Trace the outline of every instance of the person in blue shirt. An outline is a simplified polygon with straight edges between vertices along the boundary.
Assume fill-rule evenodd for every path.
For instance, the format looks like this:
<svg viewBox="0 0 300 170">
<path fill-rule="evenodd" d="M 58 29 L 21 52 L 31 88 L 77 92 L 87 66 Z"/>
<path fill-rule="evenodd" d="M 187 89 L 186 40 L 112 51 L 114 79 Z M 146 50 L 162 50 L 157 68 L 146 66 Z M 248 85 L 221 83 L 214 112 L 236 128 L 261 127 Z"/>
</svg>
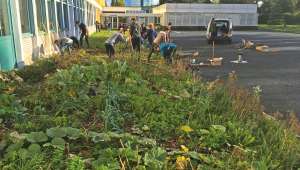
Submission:
<svg viewBox="0 0 300 170">
<path fill-rule="evenodd" d="M 149 29 L 148 29 L 146 34 L 145 39 L 147 39 L 149 43 L 149 47 L 152 48 L 155 37 L 156 39 L 157 34 L 155 30 L 154 25 L 155 24 L 151 23 L 149 25 Z"/>
</svg>

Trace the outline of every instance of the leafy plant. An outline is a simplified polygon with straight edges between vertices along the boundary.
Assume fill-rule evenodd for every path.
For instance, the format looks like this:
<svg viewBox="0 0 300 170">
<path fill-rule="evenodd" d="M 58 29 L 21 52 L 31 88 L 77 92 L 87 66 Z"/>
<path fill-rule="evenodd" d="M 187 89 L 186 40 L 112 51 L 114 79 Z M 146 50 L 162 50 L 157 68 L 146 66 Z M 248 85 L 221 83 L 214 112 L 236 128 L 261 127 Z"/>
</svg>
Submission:
<svg viewBox="0 0 300 170">
<path fill-rule="evenodd" d="M 46 142 L 48 139 L 48 138 L 44 132 L 32 132 L 28 134 L 27 133 L 26 138 L 29 142 L 34 143 Z"/>
<path fill-rule="evenodd" d="M 167 152 L 163 149 L 159 147 L 155 148 L 153 148 L 147 152 L 146 152 L 143 161 L 144 159 L 144 163 L 148 168 L 149 169 L 154 169 L 152 170 L 159 169 L 163 169 L 165 165 L 166 162 Z"/>
<path fill-rule="evenodd" d="M 48 128 L 46 132 L 48 136 L 54 138 L 62 138 L 66 136 L 67 135 L 66 130 L 65 128 L 55 127 L 49 129 Z"/>
<path fill-rule="evenodd" d="M 62 138 L 60 138 L 56 137 L 52 139 L 51 142 L 52 145 L 55 146 L 62 148 L 66 147 L 65 146 L 65 142 L 66 143 L 64 139 Z"/>
<path fill-rule="evenodd" d="M 85 168 L 84 161 L 78 156 L 76 155 L 72 157 L 68 160 L 67 169 L 70 170 L 84 170 Z"/>
</svg>

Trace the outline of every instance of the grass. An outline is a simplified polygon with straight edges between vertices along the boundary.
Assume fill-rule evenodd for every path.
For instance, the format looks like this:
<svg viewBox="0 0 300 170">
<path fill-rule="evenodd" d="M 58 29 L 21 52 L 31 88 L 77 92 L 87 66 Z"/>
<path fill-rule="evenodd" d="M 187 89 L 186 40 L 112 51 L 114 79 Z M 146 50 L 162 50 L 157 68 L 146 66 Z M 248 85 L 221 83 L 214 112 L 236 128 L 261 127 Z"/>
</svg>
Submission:
<svg viewBox="0 0 300 170">
<path fill-rule="evenodd" d="M 226 81 L 217 80 L 205 83 L 185 70 L 185 65 L 178 60 L 172 65 L 165 65 L 162 59 L 151 63 L 140 62 L 126 51 L 115 60 L 108 60 L 101 51 L 91 54 L 87 51 L 81 50 L 63 58 L 58 56 L 40 61 L 24 69 L 0 74 L 0 169 L 22 169 L 26 170 L 37 169 L 101 169 L 202 169 L 294 169 L 300 166 L 300 143 L 296 136 L 295 131 L 299 130 L 299 122 L 294 118 L 287 120 L 277 120 L 262 114 L 260 103 L 260 91 L 254 92 L 240 88 L 235 85 L 236 76 L 231 73 Z M 98 32 L 94 41 L 101 44 L 104 39 Z"/>
<path fill-rule="evenodd" d="M 98 32 L 91 35 L 93 36 L 90 36 L 90 48 L 95 49 L 99 49 L 103 50 L 105 49 L 104 44 L 105 41 L 114 31 L 101 30 L 101 32 Z"/>
<path fill-rule="evenodd" d="M 291 33 L 295 33 L 300 34 L 300 25 L 286 25 L 286 27 L 285 29 L 283 25 L 262 25 L 262 24 L 258 26 L 259 30 L 268 31 L 283 32 Z"/>
</svg>

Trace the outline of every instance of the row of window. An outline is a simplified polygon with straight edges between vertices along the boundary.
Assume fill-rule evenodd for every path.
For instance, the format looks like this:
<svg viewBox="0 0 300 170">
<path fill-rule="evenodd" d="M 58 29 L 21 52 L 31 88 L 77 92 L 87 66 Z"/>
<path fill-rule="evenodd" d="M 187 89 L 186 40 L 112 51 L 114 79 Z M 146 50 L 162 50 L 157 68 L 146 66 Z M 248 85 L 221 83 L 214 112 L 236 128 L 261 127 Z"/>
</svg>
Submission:
<svg viewBox="0 0 300 170">
<path fill-rule="evenodd" d="M 84 22 L 84 13 L 85 5 L 84 0 L 64 0 L 63 2 L 54 0 L 34 0 L 36 5 L 38 32 L 47 32 L 47 17 L 46 2 L 48 9 L 49 27 L 50 31 L 55 32 L 57 26 L 59 31 L 70 30 L 70 21 L 74 22 L 77 21 Z M 22 33 L 27 33 L 31 34 L 34 32 L 33 7 L 32 0 L 19 0 L 20 15 L 21 19 L 21 23 Z M 90 4 L 86 3 L 88 7 L 87 10 L 88 25 L 92 25 L 94 21 L 95 14 L 96 8 Z"/>
<path fill-rule="evenodd" d="M 9 18 L 8 14 L 9 14 L 8 10 L 8 6 L 7 1 L 0 1 L 0 37 L 2 36 L 6 36 L 10 34 L 9 22 Z"/>
<path fill-rule="evenodd" d="M 256 18 L 256 14 L 186 14 L 188 13 L 182 14 L 175 14 L 173 13 L 168 15 L 168 22 L 170 22 L 174 24 L 172 25 L 181 26 L 191 25 L 196 26 L 206 26 L 212 17 L 219 18 L 231 18 L 235 26 L 236 25 L 253 25 L 257 22 Z"/>
</svg>

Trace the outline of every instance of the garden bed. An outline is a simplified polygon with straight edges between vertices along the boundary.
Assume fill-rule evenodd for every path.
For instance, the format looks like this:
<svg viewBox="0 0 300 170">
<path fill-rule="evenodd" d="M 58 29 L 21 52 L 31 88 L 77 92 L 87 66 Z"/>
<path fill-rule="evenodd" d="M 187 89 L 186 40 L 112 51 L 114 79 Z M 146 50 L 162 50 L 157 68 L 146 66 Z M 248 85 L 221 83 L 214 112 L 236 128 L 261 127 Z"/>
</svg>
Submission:
<svg viewBox="0 0 300 170">
<path fill-rule="evenodd" d="M 142 63 L 126 54 L 122 60 L 107 60 L 102 52 L 92 56 L 84 51 L 80 51 L 70 56 L 58 57 L 42 60 L 21 70 L 0 74 L 0 154 L 0 169 L 97 169 L 101 170 L 126 169 L 273 169 L 292 169 L 300 166 L 300 143 L 296 136 L 295 129 L 297 121 L 290 122 L 271 119 L 262 113 L 260 102 L 259 90 L 249 91 L 240 88 L 235 85 L 235 75 L 230 74 L 226 82 L 218 80 L 211 82 L 203 82 L 198 78 L 185 71 L 185 67 L 180 64 L 166 65 L 162 62 L 153 64 Z"/>
</svg>

